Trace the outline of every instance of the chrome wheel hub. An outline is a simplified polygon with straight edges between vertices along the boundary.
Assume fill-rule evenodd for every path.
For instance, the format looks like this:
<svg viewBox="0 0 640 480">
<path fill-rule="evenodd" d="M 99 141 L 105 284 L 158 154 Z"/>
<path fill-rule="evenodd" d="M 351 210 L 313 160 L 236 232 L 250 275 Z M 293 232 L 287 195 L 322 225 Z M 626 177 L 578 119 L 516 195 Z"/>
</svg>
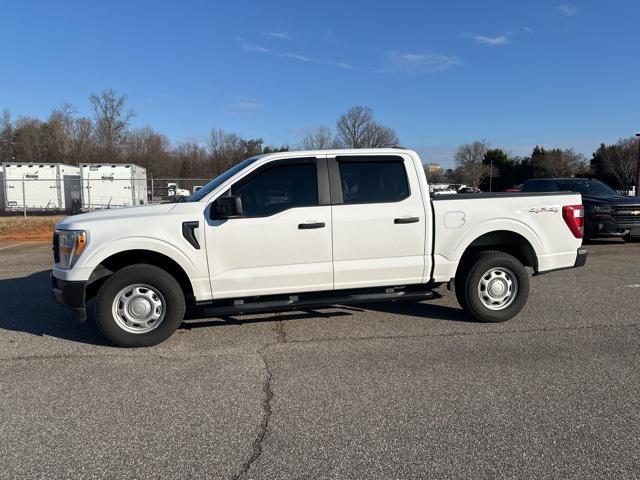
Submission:
<svg viewBox="0 0 640 480">
<path fill-rule="evenodd" d="M 478 294 L 480 299 L 484 306 L 492 310 L 501 310 L 506 308 L 513 303 L 517 295 L 518 289 L 518 283 L 515 274 L 509 269 L 501 267 L 490 269 L 482 276 L 478 285 Z"/>
<path fill-rule="evenodd" d="M 161 324 L 164 319 L 166 311 L 166 303 L 161 293 L 151 286 L 144 284 L 136 284 L 128 286 L 123 289 L 115 296 L 112 309 L 114 318 L 118 326 L 127 332 L 139 334 L 147 333 L 155 329 Z"/>
</svg>

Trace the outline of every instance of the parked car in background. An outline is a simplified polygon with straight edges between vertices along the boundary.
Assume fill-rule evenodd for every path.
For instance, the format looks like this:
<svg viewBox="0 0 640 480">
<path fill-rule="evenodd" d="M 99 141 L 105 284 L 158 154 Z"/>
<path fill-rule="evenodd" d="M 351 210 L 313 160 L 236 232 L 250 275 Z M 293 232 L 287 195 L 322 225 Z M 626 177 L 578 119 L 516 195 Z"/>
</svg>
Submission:
<svg viewBox="0 0 640 480">
<path fill-rule="evenodd" d="M 504 190 L 505 192 L 514 193 L 521 192 L 522 190 L 522 184 L 521 184 L 511 187 Z"/>
<path fill-rule="evenodd" d="M 527 180 L 523 185 L 522 192 L 552 192 L 569 191 L 581 193 L 583 204 L 585 208 L 585 238 L 606 237 L 620 237 L 627 241 L 640 241 L 640 198 L 621 195 L 604 183 L 598 180 L 586 178 L 545 178 Z"/>
<path fill-rule="evenodd" d="M 475 187 L 464 186 L 457 190 L 459 194 L 478 193 L 481 193 L 481 190 L 479 188 Z"/>
</svg>

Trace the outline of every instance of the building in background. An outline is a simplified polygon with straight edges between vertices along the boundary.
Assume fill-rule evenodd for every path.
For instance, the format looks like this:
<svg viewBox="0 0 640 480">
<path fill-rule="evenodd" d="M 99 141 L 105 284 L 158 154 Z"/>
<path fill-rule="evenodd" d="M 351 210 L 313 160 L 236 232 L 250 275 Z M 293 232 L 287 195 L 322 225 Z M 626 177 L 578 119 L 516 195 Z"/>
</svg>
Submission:
<svg viewBox="0 0 640 480">
<path fill-rule="evenodd" d="M 0 211 L 27 211 L 57 212 L 76 213 L 82 209 L 80 168 L 72 165 L 51 163 L 36 164 L 19 162 L 5 162 L 0 169 Z"/>
<path fill-rule="evenodd" d="M 429 164 L 425 164 L 425 170 L 428 175 L 431 174 L 443 174 L 445 171 L 443 167 L 440 164 L 436 163 L 427 163 Z"/>
<path fill-rule="evenodd" d="M 82 209 L 88 211 L 99 209 L 118 208 L 130 206 L 143 205 L 148 202 L 148 193 L 146 169 L 134 164 L 81 164 L 82 190 Z"/>
</svg>

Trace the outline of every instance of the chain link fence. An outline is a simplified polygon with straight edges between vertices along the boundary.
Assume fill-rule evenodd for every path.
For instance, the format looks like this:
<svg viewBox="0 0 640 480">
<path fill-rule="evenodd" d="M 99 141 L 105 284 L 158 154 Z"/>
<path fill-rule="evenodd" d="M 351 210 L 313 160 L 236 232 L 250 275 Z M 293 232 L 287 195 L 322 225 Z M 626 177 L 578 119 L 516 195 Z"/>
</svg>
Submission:
<svg viewBox="0 0 640 480">
<path fill-rule="evenodd" d="M 69 215 L 91 211 L 170 202 L 178 202 L 188 197 L 208 182 L 209 178 L 163 178 L 121 179 L 105 177 L 101 179 L 83 178 L 79 175 L 66 175 L 56 178 L 29 178 L 29 174 L 19 178 L 0 178 L 0 216 L 22 216 Z"/>
</svg>

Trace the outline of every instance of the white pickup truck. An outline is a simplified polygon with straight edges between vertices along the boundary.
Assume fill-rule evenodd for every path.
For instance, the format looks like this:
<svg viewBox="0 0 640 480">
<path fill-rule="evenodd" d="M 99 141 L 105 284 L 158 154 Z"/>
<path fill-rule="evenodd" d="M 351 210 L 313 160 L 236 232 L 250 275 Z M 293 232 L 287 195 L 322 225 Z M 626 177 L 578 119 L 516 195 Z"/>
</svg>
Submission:
<svg viewBox="0 0 640 480">
<path fill-rule="evenodd" d="M 280 152 L 249 158 L 220 175 L 183 202 L 94 212 L 65 218 L 54 228 L 53 298 L 74 310 L 81 321 L 86 319 L 86 301 L 95 296 L 95 319 L 103 335 L 116 345 L 131 347 L 156 345 L 171 336 L 181 322 L 188 306 L 207 305 L 210 316 L 353 303 L 432 298 L 434 287 L 446 283 L 454 289 L 461 307 L 481 322 L 498 322 L 510 319 L 523 308 L 530 290 L 526 265 L 536 274 L 585 265 L 587 251 L 581 248 L 583 229 L 583 209 L 580 195 L 568 192 L 524 194 L 518 193 L 454 195 L 431 198 L 420 158 L 414 151 L 393 149 Z"/>
</svg>

